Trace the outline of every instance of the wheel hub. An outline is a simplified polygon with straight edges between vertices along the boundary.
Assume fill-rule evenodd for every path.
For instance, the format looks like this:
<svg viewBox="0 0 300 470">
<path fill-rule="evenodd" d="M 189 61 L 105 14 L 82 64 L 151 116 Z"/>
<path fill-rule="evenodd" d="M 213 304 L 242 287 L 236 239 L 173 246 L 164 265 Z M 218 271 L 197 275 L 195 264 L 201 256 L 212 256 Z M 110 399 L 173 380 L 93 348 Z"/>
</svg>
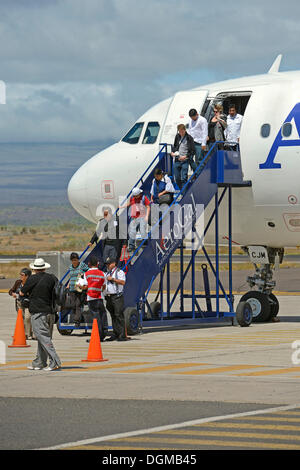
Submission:
<svg viewBox="0 0 300 470">
<path fill-rule="evenodd" d="M 261 304 L 258 299 L 253 298 L 249 298 L 248 300 L 247 298 L 247 302 L 251 305 L 253 317 L 254 317 L 258 316 L 261 312 Z"/>
</svg>

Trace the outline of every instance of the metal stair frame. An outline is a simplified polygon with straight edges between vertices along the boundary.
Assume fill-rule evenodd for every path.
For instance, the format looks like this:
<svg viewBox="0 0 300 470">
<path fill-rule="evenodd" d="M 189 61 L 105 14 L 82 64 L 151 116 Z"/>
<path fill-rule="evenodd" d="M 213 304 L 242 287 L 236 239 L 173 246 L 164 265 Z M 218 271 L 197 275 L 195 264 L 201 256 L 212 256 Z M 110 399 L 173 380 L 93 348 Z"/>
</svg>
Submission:
<svg viewBox="0 0 300 470">
<path fill-rule="evenodd" d="M 204 295 L 195 293 L 195 259 L 198 249 L 193 250 L 190 261 L 185 271 L 183 269 L 183 255 L 182 242 L 175 245 L 168 255 L 168 260 L 160 271 L 160 289 L 161 311 L 160 320 L 146 320 L 144 325 L 151 326 L 183 323 L 189 323 L 208 319 L 213 320 L 229 317 L 233 323 L 235 315 L 233 303 L 232 282 L 232 186 L 250 186 L 250 182 L 243 182 L 239 151 L 220 150 L 219 146 L 225 144 L 221 142 L 216 142 L 182 189 L 168 209 L 162 215 L 156 227 L 161 223 L 174 204 L 178 203 L 182 205 L 188 201 L 201 174 L 207 173 L 206 183 L 204 187 L 207 194 L 208 203 L 214 196 L 215 202 L 215 209 L 204 231 L 204 236 L 213 220 L 215 220 L 215 241 L 216 261 L 215 268 L 204 246 L 202 248 L 207 260 L 216 280 L 216 294 L 210 294 L 210 299 L 216 298 L 216 307 L 215 311 L 210 310 L 206 311 L 201 310 L 197 298 L 207 298 L 207 291 Z M 228 242 L 229 252 L 228 256 L 229 270 L 229 293 L 226 292 L 220 280 L 219 271 L 219 224 L 218 217 L 219 207 L 227 190 L 228 192 L 228 223 L 229 231 Z M 139 314 L 140 329 L 142 326 L 145 318 L 152 314 L 148 296 L 158 272 L 151 277 L 146 289 L 143 285 L 138 294 L 134 299 L 128 295 L 128 283 L 125 287 L 125 306 L 130 307 L 137 307 Z M 180 267 L 181 279 L 172 299 L 170 293 L 170 259 L 176 248 L 180 248 L 181 258 Z M 184 282 L 189 269 L 192 269 L 192 294 L 184 294 Z M 152 228 L 147 237 L 136 250 L 129 261 L 129 266 L 147 241 L 151 240 Z M 171 312 L 172 305 L 180 291 L 180 312 Z M 184 311 L 184 302 L 185 298 L 192 298 L 192 311 Z M 168 307 L 164 308 L 164 298 L 163 287 L 165 270 L 167 279 L 166 295 Z M 225 312 L 220 310 L 220 298 L 225 298 L 229 309 Z M 143 254 L 138 262 L 149 268 L 149 262 Z M 225 188 L 218 200 L 218 189 L 221 185 Z M 133 274 L 131 265 L 129 273 Z M 200 243 L 202 238 L 197 234 Z M 146 305 L 148 309 L 148 315 L 145 310 Z M 195 180 L 197 172 L 199 173 Z"/>
<path fill-rule="evenodd" d="M 180 192 L 176 194 L 174 200 L 132 255 L 123 269 L 129 268 L 124 293 L 126 307 L 137 308 L 139 315 L 139 327 L 146 326 L 155 326 L 187 324 L 203 321 L 212 321 L 229 318 L 233 321 L 235 316 L 232 286 L 232 187 L 241 187 L 250 186 L 251 182 L 244 182 L 243 178 L 239 151 L 223 150 L 224 142 L 216 142 L 209 150 Z M 149 271 L 149 267 L 153 261 L 153 253 L 150 248 L 153 241 L 151 235 L 155 230 L 159 232 L 159 228 L 174 206 L 193 203 L 192 199 L 193 191 L 197 190 L 197 185 L 205 201 L 204 209 L 214 197 L 215 207 L 202 235 L 196 233 L 199 243 L 199 247 L 192 251 L 188 265 L 184 270 L 183 240 L 178 240 L 167 255 L 167 261 L 159 268 L 154 269 L 154 273 L 140 287 L 134 295 L 130 290 L 130 284 L 137 285 L 142 276 L 135 276 L 138 266 L 143 264 L 142 272 Z M 220 280 L 219 271 L 219 207 L 227 191 L 228 193 L 228 238 L 229 288 L 227 294 Z M 162 143 L 158 153 L 134 186 L 141 187 L 146 194 L 150 192 L 154 169 L 158 167 L 163 169 L 167 174 L 173 174 L 173 162 L 168 152 L 168 144 Z M 196 294 L 195 258 L 199 249 L 203 250 L 208 263 L 215 277 L 215 293 Z M 147 320 L 146 307 L 148 307 L 148 317 L 151 310 L 148 298 L 153 282 L 158 275 L 160 275 L 160 290 L 161 312 L 159 320 Z M 178 247 L 180 251 L 180 281 L 172 298 L 170 286 L 170 259 Z M 201 243 L 213 221 L 215 221 L 215 246 L 216 258 L 214 267 L 205 247 Z M 101 239 L 89 254 L 84 258 L 89 246 L 81 253 L 80 257 L 86 264 L 91 255 L 102 256 L 102 244 Z M 199 307 L 198 299 L 206 299 L 208 306 L 211 299 L 216 299 L 216 307 L 214 311 L 209 308 L 205 311 Z M 192 272 L 192 294 L 184 294 L 184 283 L 190 268 Z M 177 296 L 180 292 L 180 312 L 171 311 Z M 184 300 L 192 298 L 192 311 L 185 311 Z M 220 310 L 220 298 L 227 300 L 228 312 Z M 166 299 L 167 305 L 164 309 L 165 301 L 163 289 L 164 285 L 164 273 L 166 273 Z M 131 195 L 132 188 L 122 203 L 126 202 Z M 218 190 L 222 186 L 223 190 L 218 199 Z M 73 329 L 73 326 L 61 326 L 61 328 Z M 68 271 L 60 281 L 64 281 L 68 274 Z M 194 230 L 196 220 L 192 220 Z M 114 214 L 118 214 L 118 208 Z"/>
</svg>

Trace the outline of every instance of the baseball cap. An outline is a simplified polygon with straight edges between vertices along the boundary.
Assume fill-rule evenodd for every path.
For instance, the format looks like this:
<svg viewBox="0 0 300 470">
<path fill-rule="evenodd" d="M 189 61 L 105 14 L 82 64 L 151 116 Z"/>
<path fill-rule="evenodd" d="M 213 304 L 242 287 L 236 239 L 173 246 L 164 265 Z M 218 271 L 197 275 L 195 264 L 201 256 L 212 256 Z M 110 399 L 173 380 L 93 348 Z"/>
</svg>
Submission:
<svg viewBox="0 0 300 470">
<path fill-rule="evenodd" d="M 144 190 L 139 189 L 141 188 L 136 187 L 134 189 L 133 187 L 132 194 L 133 196 L 137 196 L 141 194 L 143 191 Z"/>
</svg>

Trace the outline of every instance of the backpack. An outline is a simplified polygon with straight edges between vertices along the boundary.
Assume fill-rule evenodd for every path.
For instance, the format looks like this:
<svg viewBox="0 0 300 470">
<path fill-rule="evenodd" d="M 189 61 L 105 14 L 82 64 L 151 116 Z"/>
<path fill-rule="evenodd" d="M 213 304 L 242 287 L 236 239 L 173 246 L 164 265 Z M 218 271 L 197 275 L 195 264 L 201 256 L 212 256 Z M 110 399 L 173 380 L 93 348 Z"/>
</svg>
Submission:
<svg viewBox="0 0 300 470">
<path fill-rule="evenodd" d="M 55 284 L 52 291 L 52 306 L 54 311 L 58 311 L 57 306 L 62 306 L 65 304 L 66 294 L 67 289 L 66 288 L 56 277 L 55 280 Z"/>
</svg>

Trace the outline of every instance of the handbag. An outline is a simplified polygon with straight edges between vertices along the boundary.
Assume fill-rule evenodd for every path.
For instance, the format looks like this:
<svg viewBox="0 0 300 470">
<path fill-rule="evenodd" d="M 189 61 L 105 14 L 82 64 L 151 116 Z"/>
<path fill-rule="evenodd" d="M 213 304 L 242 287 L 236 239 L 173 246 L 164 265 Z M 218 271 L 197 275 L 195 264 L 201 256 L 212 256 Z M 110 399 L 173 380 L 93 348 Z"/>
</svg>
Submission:
<svg viewBox="0 0 300 470">
<path fill-rule="evenodd" d="M 70 309 L 74 309 L 75 307 L 75 301 L 74 297 L 71 292 L 67 289 L 66 289 L 64 302 L 63 309 L 67 310 Z"/>
<path fill-rule="evenodd" d="M 158 198 L 158 204 L 166 204 L 170 205 L 173 201 L 173 194 L 169 193 L 166 193 Z"/>
<path fill-rule="evenodd" d="M 22 309 L 26 309 L 27 308 L 28 310 L 29 306 L 30 301 L 28 297 L 21 297 L 20 295 L 19 299 L 21 306 Z"/>
</svg>

